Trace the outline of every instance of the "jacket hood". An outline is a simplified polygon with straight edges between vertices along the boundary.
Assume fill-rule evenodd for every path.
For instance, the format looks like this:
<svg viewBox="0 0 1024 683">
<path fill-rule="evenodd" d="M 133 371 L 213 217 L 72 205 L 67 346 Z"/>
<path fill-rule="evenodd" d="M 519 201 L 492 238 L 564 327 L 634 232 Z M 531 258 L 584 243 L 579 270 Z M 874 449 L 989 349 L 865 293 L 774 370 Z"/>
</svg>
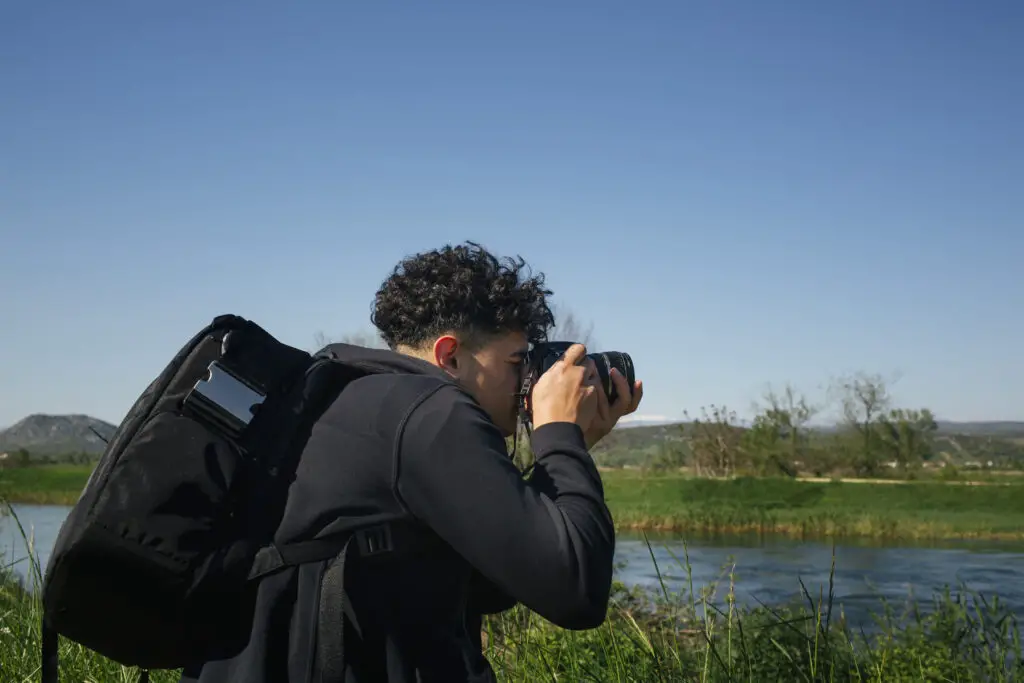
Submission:
<svg viewBox="0 0 1024 683">
<path fill-rule="evenodd" d="M 313 354 L 319 357 L 330 357 L 339 361 L 356 363 L 382 373 L 426 375 L 453 382 L 452 377 L 440 368 L 424 360 L 388 349 L 378 349 L 343 343 L 332 343 Z"/>
</svg>

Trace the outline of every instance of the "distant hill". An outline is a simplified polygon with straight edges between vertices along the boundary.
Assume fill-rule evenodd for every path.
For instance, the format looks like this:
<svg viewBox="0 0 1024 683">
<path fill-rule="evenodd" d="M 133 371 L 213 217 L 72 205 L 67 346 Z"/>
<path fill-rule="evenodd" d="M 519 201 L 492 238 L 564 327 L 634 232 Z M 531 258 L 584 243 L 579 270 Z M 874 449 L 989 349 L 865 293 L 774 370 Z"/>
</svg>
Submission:
<svg viewBox="0 0 1024 683">
<path fill-rule="evenodd" d="M 941 420 L 937 422 L 939 434 L 950 434 L 974 436 L 989 436 L 1007 438 L 1024 438 L 1024 421 L 966 421 L 962 422 Z M 628 429 L 639 434 L 659 434 L 664 432 L 666 427 L 670 431 L 688 423 L 684 421 L 669 421 L 653 420 L 649 422 L 642 420 L 621 424 L 616 431 Z M 815 426 L 816 430 L 827 432 L 835 431 L 838 426 Z M 652 429 L 656 431 L 646 431 Z"/>
<path fill-rule="evenodd" d="M 106 444 L 92 429 L 108 440 L 117 427 L 102 420 L 81 414 L 59 415 L 35 414 L 27 417 L 8 428 L 0 430 L 0 452 L 14 452 L 24 448 L 32 455 L 80 453 L 101 454 Z"/>
<path fill-rule="evenodd" d="M 1024 421 L 966 421 L 962 422 L 938 420 L 937 425 L 937 434 L 944 435 L 961 435 L 981 437 L 1016 438 L 1024 438 Z M 840 427 L 839 425 L 816 425 L 813 429 L 825 433 L 836 432 Z"/>
<path fill-rule="evenodd" d="M 614 429 L 598 444 L 597 449 L 602 450 L 611 450 L 637 448 L 641 448 L 667 441 L 680 439 L 682 434 L 682 428 L 686 423 L 680 423 L 649 425 L 624 426 Z"/>
<path fill-rule="evenodd" d="M 958 463 L 1006 459 L 1024 462 L 1024 421 L 961 422 L 939 421 L 935 442 L 935 453 L 938 460 Z M 606 466 L 637 465 L 655 458 L 674 442 L 684 441 L 684 428 L 690 428 L 690 423 L 680 421 L 675 423 L 637 426 L 623 426 L 615 429 L 595 447 L 594 456 L 599 463 Z M 814 430 L 822 434 L 834 433 L 838 428 L 834 426 L 819 426 Z"/>
<path fill-rule="evenodd" d="M 988 421 L 966 422 L 938 421 L 938 434 L 956 434 L 972 436 L 986 436 L 1006 438 L 1024 438 L 1024 421 Z"/>
</svg>

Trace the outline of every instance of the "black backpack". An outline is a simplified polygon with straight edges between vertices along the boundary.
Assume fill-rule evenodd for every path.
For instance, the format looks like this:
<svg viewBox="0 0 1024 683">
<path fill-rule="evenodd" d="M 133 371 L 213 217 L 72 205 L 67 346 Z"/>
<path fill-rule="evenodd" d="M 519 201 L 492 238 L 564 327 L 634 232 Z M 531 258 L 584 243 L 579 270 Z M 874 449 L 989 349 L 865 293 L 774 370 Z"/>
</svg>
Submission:
<svg viewBox="0 0 1024 683">
<path fill-rule="evenodd" d="M 272 544 L 301 451 L 318 416 L 351 380 L 383 370 L 368 362 L 342 361 L 325 351 L 314 355 L 281 343 L 253 322 L 234 315 L 222 315 L 194 336 L 140 396 L 116 431 L 56 539 L 43 582 L 42 681 L 58 681 L 57 636 L 62 635 L 124 665 L 140 667 L 146 680 L 150 669 L 177 669 L 236 654 L 248 643 L 259 579 L 283 567 L 335 558 L 342 571 L 351 537 L 359 540 L 352 546 L 364 554 L 393 551 L 392 526 L 374 519 L 334 535 L 285 546 Z M 338 676 L 341 668 L 341 651 L 317 652 L 329 674 Z M 340 632 L 324 638 L 325 647 L 342 649 Z M 330 571 L 332 585 L 340 581 L 336 571 Z"/>
</svg>

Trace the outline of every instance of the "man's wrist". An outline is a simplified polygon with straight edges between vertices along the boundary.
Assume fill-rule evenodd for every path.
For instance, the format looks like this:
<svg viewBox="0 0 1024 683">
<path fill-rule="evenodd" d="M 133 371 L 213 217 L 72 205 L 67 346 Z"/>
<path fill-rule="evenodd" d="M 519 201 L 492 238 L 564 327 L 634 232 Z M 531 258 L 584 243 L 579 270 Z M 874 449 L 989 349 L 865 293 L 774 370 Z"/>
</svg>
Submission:
<svg viewBox="0 0 1024 683">
<path fill-rule="evenodd" d="M 575 422 L 549 422 L 535 428 L 532 433 L 531 440 L 536 457 L 564 446 L 573 449 L 581 449 L 585 451 L 589 451 L 583 430 Z"/>
</svg>

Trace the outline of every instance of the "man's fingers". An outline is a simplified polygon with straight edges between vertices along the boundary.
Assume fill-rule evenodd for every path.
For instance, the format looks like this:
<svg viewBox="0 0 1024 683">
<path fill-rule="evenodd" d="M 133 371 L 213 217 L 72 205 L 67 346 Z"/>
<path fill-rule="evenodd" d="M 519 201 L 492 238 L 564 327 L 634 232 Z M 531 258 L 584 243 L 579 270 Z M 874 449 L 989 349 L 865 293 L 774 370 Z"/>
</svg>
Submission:
<svg viewBox="0 0 1024 683">
<path fill-rule="evenodd" d="M 617 414 L 626 414 L 631 404 L 630 388 L 627 379 L 616 368 L 612 368 L 610 372 L 611 380 L 615 388 L 617 394 L 613 409 Z"/>
<path fill-rule="evenodd" d="M 595 364 L 588 359 L 588 366 L 593 366 L 593 374 L 588 376 L 588 384 L 593 386 L 597 395 L 598 407 L 598 413 L 602 420 L 607 420 L 610 416 L 612 408 L 609 402 L 607 394 L 603 386 Z"/>
<path fill-rule="evenodd" d="M 628 383 L 622 375 L 613 369 L 612 375 L 616 386 L 617 396 L 613 409 L 618 418 L 635 412 L 639 406 L 643 396 L 643 385 L 641 381 L 636 381 L 633 388 L 632 395 L 630 395 Z"/>
<path fill-rule="evenodd" d="M 586 346 L 577 343 L 572 345 L 564 354 L 561 360 L 563 361 L 568 365 L 577 365 L 586 354 Z"/>
<path fill-rule="evenodd" d="M 638 408 L 643 396 L 643 383 L 639 380 L 635 382 L 632 403 L 629 412 L 630 413 L 634 412 Z"/>
</svg>

